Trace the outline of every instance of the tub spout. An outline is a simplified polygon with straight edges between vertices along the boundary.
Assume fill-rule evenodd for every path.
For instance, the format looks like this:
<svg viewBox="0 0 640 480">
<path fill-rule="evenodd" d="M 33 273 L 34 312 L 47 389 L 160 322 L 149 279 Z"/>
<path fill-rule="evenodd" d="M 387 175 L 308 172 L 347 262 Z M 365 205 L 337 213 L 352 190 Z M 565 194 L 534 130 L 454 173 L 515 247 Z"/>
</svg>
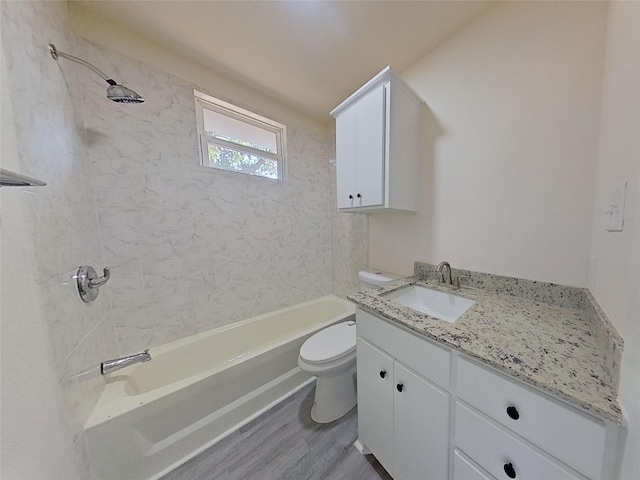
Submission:
<svg viewBox="0 0 640 480">
<path fill-rule="evenodd" d="M 150 361 L 152 356 L 148 353 L 150 349 L 147 349 L 140 353 L 116 359 L 108 360 L 101 363 L 101 373 L 105 375 L 118 370 L 126 367 L 133 364 Z"/>
</svg>

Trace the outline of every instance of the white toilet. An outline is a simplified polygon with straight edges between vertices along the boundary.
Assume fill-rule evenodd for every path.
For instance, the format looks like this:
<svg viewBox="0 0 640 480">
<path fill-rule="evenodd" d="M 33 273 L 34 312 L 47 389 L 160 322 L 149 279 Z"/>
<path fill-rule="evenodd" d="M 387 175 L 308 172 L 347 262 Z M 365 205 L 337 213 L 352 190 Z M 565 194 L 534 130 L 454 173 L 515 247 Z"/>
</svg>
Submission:
<svg viewBox="0 0 640 480">
<path fill-rule="evenodd" d="M 356 332 L 355 321 L 347 321 L 330 326 L 318 332 L 305 341 L 301 347 L 298 359 L 298 364 L 301 369 L 317 378 L 314 402 L 311 412 L 312 419 L 318 423 L 329 423 L 341 417 L 354 407 L 357 401 L 356 390 Z M 361 271 L 359 275 L 361 290 L 372 288 L 390 282 L 399 276 L 382 272 Z"/>
</svg>

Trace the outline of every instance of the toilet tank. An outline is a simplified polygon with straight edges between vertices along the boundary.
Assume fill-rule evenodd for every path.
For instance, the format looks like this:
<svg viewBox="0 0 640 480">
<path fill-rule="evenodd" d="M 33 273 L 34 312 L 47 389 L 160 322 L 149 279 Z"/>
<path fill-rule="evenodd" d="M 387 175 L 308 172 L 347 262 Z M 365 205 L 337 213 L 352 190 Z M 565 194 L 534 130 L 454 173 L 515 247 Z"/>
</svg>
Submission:
<svg viewBox="0 0 640 480">
<path fill-rule="evenodd" d="M 374 271 L 364 270 L 359 272 L 360 287 L 360 291 L 362 291 L 381 286 L 399 278 L 402 276 L 391 273 L 379 271 Z"/>
</svg>

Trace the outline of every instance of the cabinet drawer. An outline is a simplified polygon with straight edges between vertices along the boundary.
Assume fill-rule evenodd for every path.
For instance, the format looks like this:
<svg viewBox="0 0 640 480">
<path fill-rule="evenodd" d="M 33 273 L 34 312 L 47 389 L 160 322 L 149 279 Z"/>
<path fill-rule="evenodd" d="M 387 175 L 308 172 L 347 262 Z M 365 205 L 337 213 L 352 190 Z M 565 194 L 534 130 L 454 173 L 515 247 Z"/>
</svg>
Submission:
<svg viewBox="0 0 640 480">
<path fill-rule="evenodd" d="M 454 452 L 454 471 L 453 480 L 495 480 L 494 477 L 488 475 L 483 472 L 464 458 L 460 451 L 456 449 Z"/>
<path fill-rule="evenodd" d="M 600 478 L 603 466 L 606 432 L 604 424 L 545 395 L 460 357 L 457 372 L 457 396 L 498 422 L 530 441 L 579 472 L 591 478 Z"/>
<path fill-rule="evenodd" d="M 484 418 L 463 404 L 456 402 L 455 437 L 456 446 L 467 454 L 484 469 L 499 480 L 514 478 L 518 480 L 576 480 L 580 477 L 563 466 L 549 459 L 535 451 L 516 437 L 508 433 L 494 423 Z"/>
<path fill-rule="evenodd" d="M 410 365 L 412 369 L 424 377 L 437 384 L 444 387 L 449 387 L 450 363 L 450 350 L 438 346 L 425 339 L 421 338 L 417 335 L 404 330 L 400 325 L 395 326 L 358 307 L 356 324 L 358 336 L 365 338 L 406 365 Z"/>
</svg>

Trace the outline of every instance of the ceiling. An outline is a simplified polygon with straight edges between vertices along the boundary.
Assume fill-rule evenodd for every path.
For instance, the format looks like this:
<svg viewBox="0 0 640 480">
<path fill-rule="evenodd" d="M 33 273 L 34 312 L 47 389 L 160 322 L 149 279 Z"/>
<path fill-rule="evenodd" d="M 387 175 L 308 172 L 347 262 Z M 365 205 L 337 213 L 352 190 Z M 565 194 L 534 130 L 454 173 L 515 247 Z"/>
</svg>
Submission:
<svg viewBox="0 0 640 480">
<path fill-rule="evenodd" d="M 400 72 L 497 3 L 488 0 L 465 1 L 329 1 L 313 0 L 279 1 L 81 1 L 74 4 L 134 31 L 161 45 L 272 96 L 319 119 L 327 120 L 329 111 L 388 64 Z"/>
</svg>

